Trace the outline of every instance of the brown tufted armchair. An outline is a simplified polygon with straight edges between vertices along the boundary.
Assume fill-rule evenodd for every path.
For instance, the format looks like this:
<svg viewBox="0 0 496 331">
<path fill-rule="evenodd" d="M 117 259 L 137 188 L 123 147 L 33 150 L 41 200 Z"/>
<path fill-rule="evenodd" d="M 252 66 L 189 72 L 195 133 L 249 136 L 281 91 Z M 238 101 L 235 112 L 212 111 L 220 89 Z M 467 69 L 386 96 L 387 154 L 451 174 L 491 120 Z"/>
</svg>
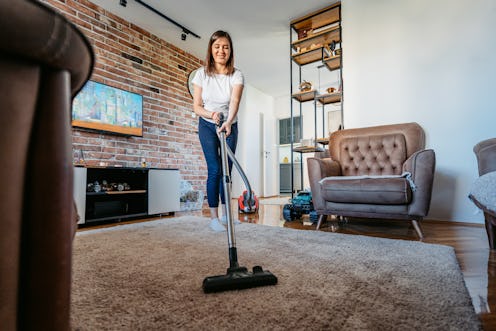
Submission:
<svg viewBox="0 0 496 331">
<path fill-rule="evenodd" d="M 435 165 L 435 155 L 433 150 L 424 150 L 425 138 L 423 129 L 416 123 L 406 123 L 336 131 L 330 137 L 329 151 L 331 158 L 307 158 L 308 171 L 314 207 L 319 216 L 317 230 L 328 215 L 363 218 L 410 220 L 421 240 L 424 236 L 418 223 L 429 212 Z"/>
<path fill-rule="evenodd" d="M 76 28 L 60 15 L 36 1 L 20 0 L 0 0 L 0 124 L 0 157 L 2 161 L 0 201 L 0 330 L 69 330 L 69 322 L 72 240 L 75 229 L 75 214 L 73 208 L 73 172 L 71 150 L 71 99 L 89 78 L 93 64 L 93 55 L 91 47 L 87 40 Z"/>
</svg>

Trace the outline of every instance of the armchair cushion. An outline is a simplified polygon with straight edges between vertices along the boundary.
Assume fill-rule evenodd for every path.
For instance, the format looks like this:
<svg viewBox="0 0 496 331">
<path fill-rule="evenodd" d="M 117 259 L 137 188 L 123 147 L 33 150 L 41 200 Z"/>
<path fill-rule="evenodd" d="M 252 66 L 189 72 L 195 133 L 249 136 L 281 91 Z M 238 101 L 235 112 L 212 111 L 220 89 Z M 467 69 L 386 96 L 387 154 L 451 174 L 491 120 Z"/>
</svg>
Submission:
<svg viewBox="0 0 496 331">
<path fill-rule="evenodd" d="M 397 205 L 410 203 L 412 198 L 412 190 L 408 180 L 409 172 L 402 175 L 378 176 L 344 176 L 326 177 L 320 181 L 322 196 L 326 201 L 345 203 L 361 203 L 385 205 Z"/>
<path fill-rule="evenodd" d="M 475 180 L 470 191 L 469 198 L 479 207 L 484 211 L 491 213 L 496 216 L 496 171 L 495 171 L 484 174 Z"/>
</svg>

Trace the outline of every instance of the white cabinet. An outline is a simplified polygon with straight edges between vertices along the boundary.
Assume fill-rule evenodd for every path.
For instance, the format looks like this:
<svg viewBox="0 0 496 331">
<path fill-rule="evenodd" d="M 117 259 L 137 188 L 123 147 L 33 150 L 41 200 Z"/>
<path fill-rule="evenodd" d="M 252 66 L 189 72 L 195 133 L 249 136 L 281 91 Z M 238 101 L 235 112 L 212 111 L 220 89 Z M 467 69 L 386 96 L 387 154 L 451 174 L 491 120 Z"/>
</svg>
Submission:
<svg viewBox="0 0 496 331">
<path fill-rule="evenodd" d="M 179 171 L 175 170 L 161 169 L 150 169 L 148 173 L 148 214 L 161 214 L 180 210 L 180 180 Z"/>
<path fill-rule="evenodd" d="M 87 168 L 83 167 L 74 167 L 74 198 L 79 218 L 78 224 L 85 223 L 86 199 L 86 190 L 87 186 L 86 181 Z"/>
<path fill-rule="evenodd" d="M 180 181 L 178 169 L 159 169 L 112 167 L 74 167 L 74 198 L 78 212 L 80 224 L 89 222 L 102 221 L 171 213 L 180 210 Z"/>
</svg>

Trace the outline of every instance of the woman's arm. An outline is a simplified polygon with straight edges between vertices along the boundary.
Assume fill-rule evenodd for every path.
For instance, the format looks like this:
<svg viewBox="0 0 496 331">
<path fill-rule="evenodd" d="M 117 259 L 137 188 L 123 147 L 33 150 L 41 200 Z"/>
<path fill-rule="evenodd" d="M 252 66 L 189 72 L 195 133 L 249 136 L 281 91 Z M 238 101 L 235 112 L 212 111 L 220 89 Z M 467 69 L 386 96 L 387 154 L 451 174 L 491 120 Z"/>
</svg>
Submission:
<svg viewBox="0 0 496 331">
<path fill-rule="evenodd" d="M 195 84 L 193 84 L 194 89 L 193 96 L 193 109 L 195 113 L 199 116 L 210 119 L 215 120 L 217 123 L 219 119 L 219 113 L 217 112 L 211 112 L 207 110 L 203 107 L 202 94 L 202 87 L 199 86 Z"/>
</svg>

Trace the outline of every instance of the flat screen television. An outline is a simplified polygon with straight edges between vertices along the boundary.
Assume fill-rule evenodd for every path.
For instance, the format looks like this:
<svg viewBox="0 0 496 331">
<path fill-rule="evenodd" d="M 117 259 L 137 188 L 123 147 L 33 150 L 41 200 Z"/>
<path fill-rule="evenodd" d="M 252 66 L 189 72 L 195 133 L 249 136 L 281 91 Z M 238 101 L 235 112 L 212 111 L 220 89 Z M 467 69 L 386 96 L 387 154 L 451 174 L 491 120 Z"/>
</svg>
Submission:
<svg viewBox="0 0 496 331">
<path fill-rule="evenodd" d="M 93 81 L 88 81 L 82 89 L 73 100 L 72 109 L 72 126 L 75 127 L 118 134 L 129 136 L 142 136 L 143 97 L 141 95 Z"/>
</svg>

